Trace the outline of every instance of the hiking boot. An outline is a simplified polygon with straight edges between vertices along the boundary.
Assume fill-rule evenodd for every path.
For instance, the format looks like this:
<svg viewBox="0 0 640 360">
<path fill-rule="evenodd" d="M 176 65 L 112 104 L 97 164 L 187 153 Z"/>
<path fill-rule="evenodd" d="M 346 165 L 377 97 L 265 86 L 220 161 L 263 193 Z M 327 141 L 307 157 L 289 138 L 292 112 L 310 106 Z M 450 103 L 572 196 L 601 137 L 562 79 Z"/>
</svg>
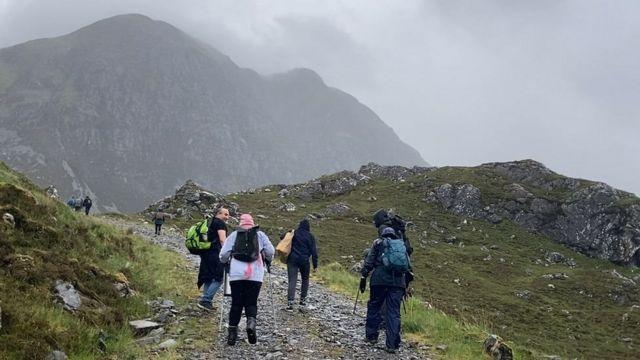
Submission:
<svg viewBox="0 0 640 360">
<path fill-rule="evenodd" d="M 228 331 L 228 335 L 227 344 L 231 346 L 232 346 L 236 344 L 238 334 L 237 333 L 237 326 L 229 326 Z"/>
<path fill-rule="evenodd" d="M 293 301 L 288 301 L 287 307 L 284 309 L 287 311 L 293 311 L 293 305 L 294 305 Z"/>
<path fill-rule="evenodd" d="M 306 306 L 306 298 L 301 298 L 300 301 L 300 306 Z"/>
<path fill-rule="evenodd" d="M 251 344 L 256 344 L 257 340 L 256 331 L 256 318 L 254 317 L 247 317 L 247 329 L 246 327 L 248 342 Z"/>
<path fill-rule="evenodd" d="M 394 354 L 399 350 L 395 348 L 387 348 L 385 349 L 387 353 Z"/>
<path fill-rule="evenodd" d="M 209 302 L 199 301 L 197 305 L 200 308 L 207 311 L 213 311 L 213 307 L 211 303 L 212 302 Z"/>
<path fill-rule="evenodd" d="M 377 338 L 365 338 L 365 343 L 372 345 L 373 345 L 377 344 L 378 340 Z"/>
</svg>

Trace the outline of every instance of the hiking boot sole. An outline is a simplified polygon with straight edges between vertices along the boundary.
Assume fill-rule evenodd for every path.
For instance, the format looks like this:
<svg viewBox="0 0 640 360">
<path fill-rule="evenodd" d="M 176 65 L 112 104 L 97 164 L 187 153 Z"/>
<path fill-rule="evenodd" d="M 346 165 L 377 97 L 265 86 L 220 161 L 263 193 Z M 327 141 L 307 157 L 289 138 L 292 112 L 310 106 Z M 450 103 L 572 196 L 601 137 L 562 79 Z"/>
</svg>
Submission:
<svg viewBox="0 0 640 360">
<path fill-rule="evenodd" d="M 197 307 L 206 311 L 210 312 L 214 310 L 213 308 L 209 308 L 205 306 L 200 304 L 199 302 L 197 305 Z"/>
<path fill-rule="evenodd" d="M 256 344 L 257 340 L 257 338 L 255 330 L 249 329 L 247 329 L 247 339 L 250 345 L 251 344 Z"/>
</svg>

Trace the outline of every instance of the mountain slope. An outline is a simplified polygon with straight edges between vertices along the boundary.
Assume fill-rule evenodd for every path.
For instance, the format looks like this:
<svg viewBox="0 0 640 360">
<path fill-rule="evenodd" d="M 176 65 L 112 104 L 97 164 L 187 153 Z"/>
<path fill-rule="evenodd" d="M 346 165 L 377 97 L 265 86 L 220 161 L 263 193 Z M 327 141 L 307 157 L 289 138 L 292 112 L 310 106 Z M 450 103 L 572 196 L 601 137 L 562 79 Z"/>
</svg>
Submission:
<svg viewBox="0 0 640 360">
<path fill-rule="evenodd" d="M 223 199 L 236 212 L 251 212 L 265 230 L 273 236 L 293 227 L 305 216 L 312 220 L 312 231 L 317 235 L 321 266 L 337 261 L 346 269 L 356 267 L 363 251 L 377 235 L 371 223 L 371 216 L 378 208 L 392 208 L 409 222 L 408 234 L 415 249 L 412 261 L 417 276 L 414 286 L 418 294 L 440 309 L 464 322 L 476 323 L 535 353 L 567 357 L 608 359 L 633 358 L 636 351 L 634 345 L 640 332 L 640 273 L 636 266 L 620 266 L 614 262 L 636 265 L 637 252 L 630 251 L 639 244 L 637 215 L 640 211 L 639 199 L 632 195 L 592 181 L 568 178 L 554 173 L 537 162 L 527 160 L 508 163 L 485 164 L 475 167 L 416 168 L 365 166 L 358 173 L 342 172 L 292 186 L 275 185 L 228 195 Z M 191 193 L 163 200 L 161 205 L 197 219 L 197 213 L 224 201 L 219 198 L 205 204 L 191 187 Z M 564 224 L 582 224 L 583 228 L 568 226 L 563 234 L 545 231 Z M 195 220 L 178 219 L 177 223 L 189 224 Z M 593 202 L 589 207 L 575 206 L 586 202 Z M 546 200 L 550 207 L 538 206 Z M 610 251 L 617 248 L 626 249 L 622 252 Z M 512 200 L 521 205 L 513 208 Z M 594 215 L 591 210 L 602 209 Z"/>
<path fill-rule="evenodd" d="M 122 15 L 100 21 L 65 36 L 32 41 L 0 50 L 0 151 L 7 162 L 39 182 L 54 182 L 64 195 L 81 192 L 93 195 L 99 207 L 129 211 L 143 206 L 191 178 L 216 191 L 224 192 L 267 183 L 289 183 L 344 169 L 354 169 L 364 162 L 375 161 L 385 164 L 421 165 L 425 163 L 416 151 L 400 141 L 396 134 L 369 109 L 347 94 L 326 86 L 312 70 L 300 69 L 268 77 L 238 67 L 226 56 L 168 24 L 139 15 Z M 393 144 L 393 152 L 382 141 Z"/>
<path fill-rule="evenodd" d="M 179 256 L 157 248 L 135 236 L 105 225 L 93 218 L 76 213 L 63 204 L 48 197 L 24 176 L 13 171 L 0 161 L 0 290 L 0 359 L 46 359 L 54 351 L 62 351 L 73 359 L 124 358 L 146 358 L 145 352 L 136 345 L 128 322 L 152 315 L 147 303 L 160 296 L 170 296 L 180 304 L 186 303 L 193 294 L 193 274 L 184 269 L 186 262 Z"/>
</svg>

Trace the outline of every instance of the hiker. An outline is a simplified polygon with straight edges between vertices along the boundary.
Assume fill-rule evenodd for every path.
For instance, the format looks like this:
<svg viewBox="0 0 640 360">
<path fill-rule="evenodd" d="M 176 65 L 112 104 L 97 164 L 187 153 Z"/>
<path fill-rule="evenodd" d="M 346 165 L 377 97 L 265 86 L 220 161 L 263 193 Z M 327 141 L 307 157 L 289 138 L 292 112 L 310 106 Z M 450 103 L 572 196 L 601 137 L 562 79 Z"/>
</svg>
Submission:
<svg viewBox="0 0 640 360">
<path fill-rule="evenodd" d="M 83 201 L 82 204 L 85 209 L 85 214 L 88 215 L 89 215 L 90 208 L 92 207 L 92 201 L 88 195 L 87 195 Z"/>
<path fill-rule="evenodd" d="M 384 227 L 381 232 L 381 236 L 373 242 L 371 249 L 366 258 L 362 269 L 359 289 L 362 294 L 366 288 L 366 278 L 371 272 L 370 289 L 370 299 L 367 305 L 367 315 L 365 325 L 366 342 L 374 344 L 378 341 L 379 327 L 382 320 L 382 306 L 386 311 L 385 321 L 386 349 L 389 353 L 394 353 L 398 350 L 400 343 L 400 305 L 407 287 L 407 282 L 413 279 L 409 257 L 403 242 L 399 242 L 404 254 L 401 254 L 403 267 L 401 269 L 391 267 L 397 264 L 395 260 L 390 262 L 391 255 L 384 259 L 384 251 L 388 254 L 398 254 L 393 251 L 398 249 L 392 241 L 400 240 L 392 227 Z"/>
<path fill-rule="evenodd" d="M 72 209 L 74 209 L 76 200 L 75 197 L 76 196 L 72 196 L 69 200 L 68 199 L 66 204 Z"/>
<path fill-rule="evenodd" d="M 197 306 L 205 310 L 209 311 L 213 310 L 212 301 L 214 296 L 217 292 L 223 282 L 223 274 L 224 268 L 221 263 L 219 258 L 220 250 L 226 239 L 228 230 L 226 223 L 230 217 L 228 208 L 220 207 L 214 216 L 209 221 L 207 233 L 207 239 L 212 243 L 210 249 L 199 252 L 200 260 L 200 264 L 197 283 L 198 288 L 202 287 L 202 295 Z"/>
<path fill-rule="evenodd" d="M 229 277 L 231 289 L 232 302 L 229 314 L 229 323 L 227 345 L 235 345 L 238 336 L 237 329 L 243 309 L 247 318 L 246 323 L 247 338 L 250 344 L 255 344 L 257 340 L 256 328 L 257 302 L 265 271 L 265 261 L 272 261 L 275 250 L 266 234 L 260 230 L 254 223 L 252 216 L 248 214 L 241 214 L 239 228 L 230 234 L 223 246 L 220 255 L 220 260 L 224 263 L 230 263 Z"/>
<path fill-rule="evenodd" d="M 153 214 L 152 219 L 155 225 L 155 235 L 157 236 L 161 234 L 161 230 L 162 226 L 166 220 L 167 214 L 162 211 L 159 207 L 156 212 Z"/>
<path fill-rule="evenodd" d="M 83 200 L 81 196 L 78 196 L 76 199 L 75 197 L 74 208 L 76 212 L 80 212 L 82 208 Z"/>
<path fill-rule="evenodd" d="M 378 235 L 380 236 L 383 229 L 387 227 L 393 228 L 396 234 L 397 238 L 403 239 L 408 255 L 411 256 L 413 252 L 413 249 L 410 243 L 410 241 L 406 233 L 406 224 L 404 220 L 399 215 L 395 214 L 391 211 L 387 211 L 386 209 L 380 209 L 374 213 L 373 218 L 374 225 L 378 230 Z"/>
<path fill-rule="evenodd" d="M 310 269 L 309 257 L 312 258 L 314 273 L 317 269 L 318 265 L 318 257 L 316 245 L 316 241 L 313 235 L 310 231 L 310 225 L 308 219 L 303 219 L 299 224 L 298 228 L 295 230 L 291 245 L 291 251 L 287 259 L 288 286 L 287 301 L 288 299 L 286 311 L 292 311 L 294 302 L 298 273 L 299 271 L 301 275 L 301 283 L 300 306 L 305 306 L 308 293 Z"/>
</svg>

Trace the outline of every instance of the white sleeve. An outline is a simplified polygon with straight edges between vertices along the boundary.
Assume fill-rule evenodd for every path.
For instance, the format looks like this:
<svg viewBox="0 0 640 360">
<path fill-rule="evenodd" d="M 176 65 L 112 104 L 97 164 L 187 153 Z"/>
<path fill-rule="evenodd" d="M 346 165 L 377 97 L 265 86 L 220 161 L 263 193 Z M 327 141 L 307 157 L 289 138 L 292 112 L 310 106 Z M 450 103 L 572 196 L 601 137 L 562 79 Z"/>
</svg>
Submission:
<svg viewBox="0 0 640 360">
<path fill-rule="evenodd" d="M 221 262 L 225 263 L 229 262 L 231 256 L 231 252 L 235 243 L 235 242 L 237 231 L 234 231 L 227 237 L 221 249 L 219 257 Z"/>
<path fill-rule="evenodd" d="M 268 237 L 265 233 L 261 231 L 261 232 L 258 233 L 259 235 L 260 246 L 264 252 L 266 259 L 270 261 L 273 257 L 275 253 L 275 249 Z"/>
</svg>

